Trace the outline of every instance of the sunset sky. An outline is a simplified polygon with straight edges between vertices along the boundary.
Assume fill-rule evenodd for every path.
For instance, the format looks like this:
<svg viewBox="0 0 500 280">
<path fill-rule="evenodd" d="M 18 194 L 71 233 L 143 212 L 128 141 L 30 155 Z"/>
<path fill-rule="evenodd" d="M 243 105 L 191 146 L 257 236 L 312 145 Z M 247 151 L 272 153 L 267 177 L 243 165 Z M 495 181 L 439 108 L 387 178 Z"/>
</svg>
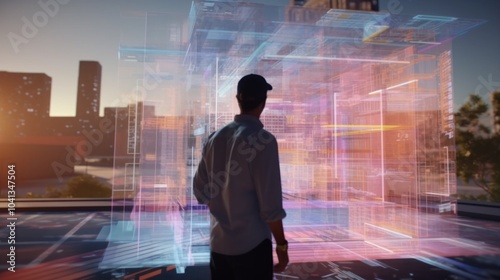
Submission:
<svg viewBox="0 0 500 280">
<path fill-rule="evenodd" d="M 79 60 L 95 60 L 101 63 L 103 70 L 101 96 L 101 113 L 104 107 L 109 106 L 118 98 L 117 86 L 118 80 L 118 48 L 121 38 L 120 14 L 124 11 L 136 10 L 186 14 L 186 18 L 192 2 L 187 0 L 106 0 L 58 0 L 58 7 L 49 6 L 53 14 L 42 16 L 43 8 L 39 3 L 53 3 L 57 0 L 26 0 L 12 1 L 0 0 L 0 71 L 19 72 L 42 72 L 52 77 L 51 116 L 71 116 L 75 114 L 78 67 Z M 454 86 L 455 97 L 454 102 L 455 109 L 465 102 L 469 94 L 476 92 L 485 98 L 493 88 L 500 88 L 500 0 L 380 0 L 380 9 L 410 15 L 423 14 L 487 20 L 484 24 L 453 40 Z M 39 21 L 39 27 L 29 30 L 28 36 L 23 36 L 23 29 L 29 20 L 32 25 L 34 19 Z M 268 1 L 246 1 L 278 5 L 288 5 L 289 0 L 270 0 Z M 17 39 L 17 43 L 13 43 L 13 38 Z"/>
</svg>

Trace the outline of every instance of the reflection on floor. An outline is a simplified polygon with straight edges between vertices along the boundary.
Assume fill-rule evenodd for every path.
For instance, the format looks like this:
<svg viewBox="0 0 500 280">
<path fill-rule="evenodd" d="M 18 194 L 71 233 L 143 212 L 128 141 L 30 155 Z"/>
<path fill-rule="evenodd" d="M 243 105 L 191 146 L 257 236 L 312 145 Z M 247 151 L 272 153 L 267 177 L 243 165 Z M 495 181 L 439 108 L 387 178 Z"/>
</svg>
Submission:
<svg viewBox="0 0 500 280">
<path fill-rule="evenodd" d="M 137 232 L 131 220 L 114 223 L 110 212 L 46 213 L 19 214 L 16 226 L 16 273 L 7 271 L 5 252 L 0 268 L 0 279 L 209 279 L 208 260 L 208 227 L 199 216 L 207 213 L 193 211 L 189 216 L 184 213 L 166 218 L 195 221 L 187 228 L 176 228 L 166 220 L 152 223 L 157 219 L 142 212 L 140 219 L 156 225 Z M 274 275 L 278 279 L 500 279 L 500 223 L 459 217 L 452 215 L 427 214 L 420 216 L 431 229 L 439 231 L 432 234 L 432 238 L 413 239 L 400 235 L 389 234 L 367 241 L 357 234 L 350 232 L 341 224 L 320 224 L 312 222 L 302 226 L 294 225 L 293 210 L 289 214 L 290 222 L 286 224 L 286 231 L 290 244 L 290 258 L 292 262 L 284 273 Z M 3 249 L 7 246 L 6 242 L 9 232 L 6 226 L 7 218 L 4 214 L 1 219 L 0 241 Z M 313 221 L 315 214 L 313 210 L 306 218 Z M 187 259 L 179 266 L 178 260 Z"/>
</svg>

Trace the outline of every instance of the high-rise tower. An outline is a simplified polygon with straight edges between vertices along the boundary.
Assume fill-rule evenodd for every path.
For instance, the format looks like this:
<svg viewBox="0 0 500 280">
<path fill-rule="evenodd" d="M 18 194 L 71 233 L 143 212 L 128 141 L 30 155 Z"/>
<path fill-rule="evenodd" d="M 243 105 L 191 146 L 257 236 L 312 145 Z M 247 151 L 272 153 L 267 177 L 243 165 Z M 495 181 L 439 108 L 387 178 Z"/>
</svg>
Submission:
<svg viewBox="0 0 500 280">
<path fill-rule="evenodd" d="M 101 79 L 102 68 L 98 61 L 80 61 L 79 70 L 79 75 L 77 89 L 77 106 L 76 115 L 80 130 L 94 128 L 99 119 L 100 101 Z"/>
<path fill-rule="evenodd" d="M 43 73 L 17 73 L 0 71 L 0 134 L 11 139 L 17 137 L 39 135 L 43 135 L 46 131 L 45 126 L 50 114 L 50 102 L 52 78 Z"/>
</svg>

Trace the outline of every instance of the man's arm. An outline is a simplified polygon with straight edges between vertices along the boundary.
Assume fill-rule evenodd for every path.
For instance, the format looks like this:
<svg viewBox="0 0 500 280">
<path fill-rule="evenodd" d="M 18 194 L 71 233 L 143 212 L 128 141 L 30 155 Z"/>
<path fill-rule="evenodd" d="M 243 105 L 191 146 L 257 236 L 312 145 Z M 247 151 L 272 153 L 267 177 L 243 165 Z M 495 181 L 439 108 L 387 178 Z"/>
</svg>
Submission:
<svg viewBox="0 0 500 280">
<path fill-rule="evenodd" d="M 284 270 L 288 264 L 288 250 L 283 228 L 282 219 L 287 215 L 283 208 L 280 170 L 279 165 L 279 158 L 277 140 L 272 136 L 271 141 L 265 144 L 265 148 L 259 151 L 253 161 L 252 166 L 254 174 L 254 182 L 258 198 L 261 218 L 267 223 L 277 244 L 276 249 L 276 253 L 278 257 L 278 264 L 275 265 L 274 272 L 280 272 Z"/>
<path fill-rule="evenodd" d="M 267 223 L 273 235 L 277 245 L 276 248 L 276 253 L 278 257 L 278 263 L 274 267 L 274 272 L 281 272 L 285 270 L 289 262 L 288 251 L 288 243 L 285 238 L 283 229 L 282 220 L 276 220 L 278 221 L 269 222 Z"/>
<path fill-rule="evenodd" d="M 261 219 L 267 223 L 268 223 L 282 220 L 287 215 L 283 207 L 280 169 L 279 162 L 278 147 L 276 139 L 271 135 L 272 139 L 267 143 L 265 143 L 265 148 L 258 151 L 254 159 L 250 162 L 254 184 L 259 205 Z"/>
<path fill-rule="evenodd" d="M 283 227 L 282 222 L 282 220 L 276 220 L 278 221 L 269 222 L 267 223 L 272 233 L 277 245 L 283 245 L 286 243 L 286 239 L 285 239 Z"/>
<path fill-rule="evenodd" d="M 208 176 L 206 166 L 203 158 L 202 158 L 199 163 L 198 167 L 193 179 L 193 192 L 199 204 L 207 204 L 207 206 L 209 202 L 209 198 L 207 195 L 207 190 L 205 189 L 208 184 Z"/>
</svg>

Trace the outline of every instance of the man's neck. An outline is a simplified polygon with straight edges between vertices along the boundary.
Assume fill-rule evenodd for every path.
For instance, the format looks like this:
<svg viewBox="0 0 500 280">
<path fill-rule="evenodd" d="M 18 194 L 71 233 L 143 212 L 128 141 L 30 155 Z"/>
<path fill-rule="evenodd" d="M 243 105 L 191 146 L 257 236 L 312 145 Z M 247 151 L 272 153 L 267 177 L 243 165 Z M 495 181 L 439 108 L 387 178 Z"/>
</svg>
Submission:
<svg viewBox="0 0 500 280">
<path fill-rule="evenodd" d="M 259 113 L 255 111 L 252 111 L 248 112 L 240 112 L 240 115 L 246 115 L 256 117 L 258 120 L 260 117 L 260 113 Z"/>
</svg>

